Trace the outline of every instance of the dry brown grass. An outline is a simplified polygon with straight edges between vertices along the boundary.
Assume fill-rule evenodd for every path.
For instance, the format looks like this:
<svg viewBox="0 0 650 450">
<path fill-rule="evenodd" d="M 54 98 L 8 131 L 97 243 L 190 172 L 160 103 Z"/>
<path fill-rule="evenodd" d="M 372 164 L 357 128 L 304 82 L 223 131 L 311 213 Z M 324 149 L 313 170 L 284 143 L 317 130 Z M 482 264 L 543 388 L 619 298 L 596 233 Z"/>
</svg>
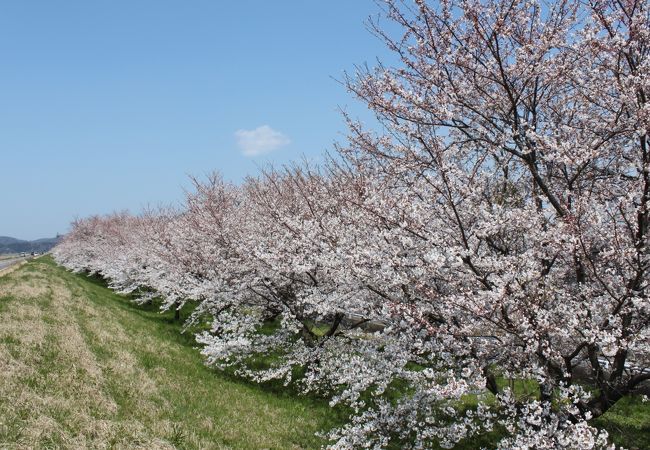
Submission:
<svg viewBox="0 0 650 450">
<path fill-rule="evenodd" d="M 0 276 L 6 275 L 16 270 L 21 266 L 27 262 L 23 261 L 9 266 L 2 269 L 0 269 Z"/>
</svg>

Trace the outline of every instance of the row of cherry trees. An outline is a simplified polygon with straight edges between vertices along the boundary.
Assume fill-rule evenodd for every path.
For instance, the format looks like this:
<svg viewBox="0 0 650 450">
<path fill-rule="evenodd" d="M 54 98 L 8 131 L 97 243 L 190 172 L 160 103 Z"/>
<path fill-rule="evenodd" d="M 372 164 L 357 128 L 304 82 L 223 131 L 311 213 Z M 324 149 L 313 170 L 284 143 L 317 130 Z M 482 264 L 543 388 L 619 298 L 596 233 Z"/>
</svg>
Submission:
<svg viewBox="0 0 650 450">
<path fill-rule="evenodd" d="M 102 274 L 117 291 L 137 294 L 142 301 L 160 296 L 164 308 L 178 309 L 186 302 L 196 302 L 191 324 L 210 319 L 211 329 L 196 336 L 209 365 L 235 368 L 240 375 L 261 382 L 278 378 L 307 392 L 317 391 L 353 408 L 349 423 L 328 433 L 333 448 L 384 447 L 392 442 L 416 448 L 453 445 L 478 434 L 495 431 L 501 448 L 598 448 L 606 446 L 607 435 L 589 424 L 650 378 L 650 322 L 648 237 L 650 189 L 650 151 L 648 147 L 650 19 L 646 0 L 541 2 L 513 0 L 387 2 L 384 6 L 385 16 L 400 26 L 404 34 L 394 38 L 374 24 L 374 30 L 400 59 L 396 67 L 361 68 L 347 79 L 347 87 L 375 113 L 382 132 L 374 132 L 349 119 L 349 143 L 320 168 L 300 166 L 266 172 L 235 186 L 215 176 L 199 181 L 181 208 L 138 215 L 116 214 L 79 220 L 54 253 L 57 260 L 72 270 Z M 536 392 L 525 396 L 502 382 L 508 378 L 536 384 Z M 275 356 L 266 367 L 247 363 L 268 353 Z"/>
</svg>

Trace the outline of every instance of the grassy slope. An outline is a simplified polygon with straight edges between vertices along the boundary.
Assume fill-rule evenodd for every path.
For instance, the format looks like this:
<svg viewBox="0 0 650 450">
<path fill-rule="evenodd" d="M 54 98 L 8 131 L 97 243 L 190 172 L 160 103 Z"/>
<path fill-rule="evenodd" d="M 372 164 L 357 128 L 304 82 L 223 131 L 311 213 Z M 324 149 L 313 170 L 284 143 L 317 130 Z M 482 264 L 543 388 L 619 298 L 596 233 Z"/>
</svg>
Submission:
<svg viewBox="0 0 650 450">
<path fill-rule="evenodd" d="M 92 280 L 65 272 L 47 257 L 31 262 L 0 278 L 0 440 L 0 448 L 212 448 L 263 449 L 317 448 L 322 442 L 313 435 L 316 431 L 329 429 L 336 419 L 326 403 L 277 392 L 229 379 L 204 367 L 197 351 L 192 349 L 191 338 L 179 334 L 179 328 L 164 315 L 137 307 Z"/>
</svg>

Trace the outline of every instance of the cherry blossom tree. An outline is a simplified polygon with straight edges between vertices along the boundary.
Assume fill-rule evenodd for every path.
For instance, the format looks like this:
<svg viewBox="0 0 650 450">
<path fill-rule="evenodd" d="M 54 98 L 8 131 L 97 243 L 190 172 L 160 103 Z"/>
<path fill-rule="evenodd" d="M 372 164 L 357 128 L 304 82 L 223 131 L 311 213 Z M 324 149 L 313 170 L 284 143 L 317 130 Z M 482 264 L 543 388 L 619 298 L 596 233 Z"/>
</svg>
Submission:
<svg viewBox="0 0 650 450">
<path fill-rule="evenodd" d="M 191 209 L 195 213 L 205 211 L 206 221 L 201 225 L 207 239 L 214 239 L 217 228 L 224 254 L 220 270 L 224 288 L 223 293 L 204 302 L 197 312 L 209 311 L 213 318 L 212 330 L 197 337 L 205 346 L 203 352 L 211 363 L 222 367 L 236 364 L 240 374 L 256 380 L 284 379 L 286 383 L 291 382 L 295 368 L 303 368 L 315 378 L 328 340 L 343 333 L 342 321 L 350 309 L 343 306 L 343 298 L 348 297 L 343 280 L 335 276 L 324 261 L 325 255 L 331 253 L 340 230 L 332 221 L 338 221 L 338 201 L 328 194 L 332 181 L 307 168 L 283 171 L 270 170 L 258 178 L 249 178 L 241 188 L 236 199 L 236 208 L 222 218 L 221 193 L 214 184 L 198 185 L 199 196 Z M 243 364 L 252 357 L 271 353 L 277 356 L 276 362 L 267 367 L 253 369 Z M 307 391 L 312 387 L 307 383 L 302 384 Z"/>
<path fill-rule="evenodd" d="M 646 2 L 557 2 L 550 4 L 525 1 L 441 2 L 435 5 L 419 0 L 412 6 L 389 0 L 386 13 L 406 31 L 396 40 L 375 26 L 375 31 L 400 58 L 400 66 L 361 70 L 348 80 L 348 88 L 373 110 L 386 131 L 379 136 L 350 121 L 351 145 L 341 150 L 358 171 L 374 178 L 381 188 L 373 202 L 363 207 L 395 231 L 394 241 L 403 250 L 386 256 L 384 268 L 361 274 L 372 291 L 384 298 L 407 324 L 399 333 L 422 331 L 427 355 L 436 355 L 423 366 L 437 368 L 432 378 L 441 378 L 444 369 L 451 371 L 441 391 L 378 407 L 340 435 L 344 439 L 388 439 L 393 426 L 417 434 L 416 439 L 438 434 L 437 425 L 420 425 L 433 415 L 433 403 L 448 396 L 450 387 L 472 380 L 451 396 L 467 393 L 482 382 L 503 406 L 493 409 L 496 419 L 515 437 L 504 439 L 502 446 L 591 447 L 597 434 L 585 422 L 600 415 L 650 377 L 648 368 L 647 229 L 648 225 L 647 80 L 649 18 Z M 526 401 L 499 387 L 497 376 L 536 380 L 540 391 L 534 400 Z M 581 369 L 587 370 L 593 390 L 583 388 L 574 381 Z M 442 437 L 446 445 L 470 430 L 460 428 L 455 436 Z M 382 434 L 375 430 L 382 424 L 391 431 Z"/>
</svg>

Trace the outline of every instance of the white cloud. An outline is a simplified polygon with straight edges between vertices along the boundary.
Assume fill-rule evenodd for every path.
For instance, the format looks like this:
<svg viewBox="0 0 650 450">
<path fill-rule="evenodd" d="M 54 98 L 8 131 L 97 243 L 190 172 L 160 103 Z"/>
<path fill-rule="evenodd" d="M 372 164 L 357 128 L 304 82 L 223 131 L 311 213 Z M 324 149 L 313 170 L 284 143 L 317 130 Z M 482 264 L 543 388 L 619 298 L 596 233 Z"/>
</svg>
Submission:
<svg viewBox="0 0 650 450">
<path fill-rule="evenodd" d="M 250 157 L 262 155 L 278 149 L 291 143 L 289 137 L 282 133 L 273 129 L 267 125 L 263 125 L 251 130 L 246 130 L 240 129 L 235 132 L 237 143 L 241 150 L 243 155 Z"/>
</svg>

